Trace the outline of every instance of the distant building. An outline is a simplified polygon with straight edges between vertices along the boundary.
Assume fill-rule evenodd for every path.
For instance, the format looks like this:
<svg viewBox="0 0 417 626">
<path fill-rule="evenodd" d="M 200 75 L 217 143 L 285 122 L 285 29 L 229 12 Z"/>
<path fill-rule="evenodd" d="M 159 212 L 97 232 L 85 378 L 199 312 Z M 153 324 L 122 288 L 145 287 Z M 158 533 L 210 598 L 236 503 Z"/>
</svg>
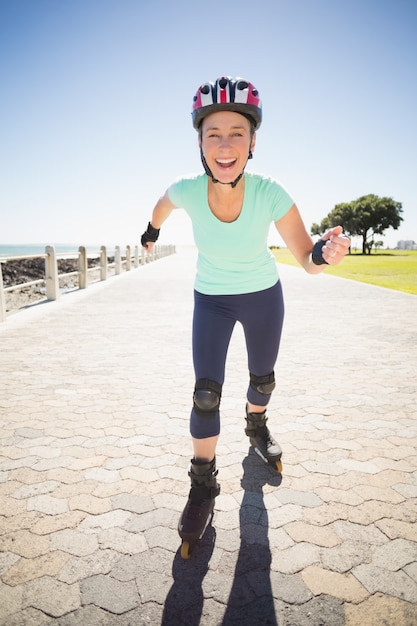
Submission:
<svg viewBox="0 0 417 626">
<path fill-rule="evenodd" d="M 415 241 L 413 240 L 399 240 L 397 244 L 396 248 L 402 250 L 417 250 L 417 245 Z"/>
</svg>

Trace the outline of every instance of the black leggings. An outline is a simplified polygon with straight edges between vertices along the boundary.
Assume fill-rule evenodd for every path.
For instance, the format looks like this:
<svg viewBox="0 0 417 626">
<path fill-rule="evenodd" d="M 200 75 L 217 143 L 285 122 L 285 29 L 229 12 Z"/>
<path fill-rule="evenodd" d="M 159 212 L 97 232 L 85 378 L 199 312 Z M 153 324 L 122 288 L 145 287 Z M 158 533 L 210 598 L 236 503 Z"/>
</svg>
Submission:
<svg viewBox="0 0 417 626">
<path fill-rule="evenodd" d="M 262 291 L 239 295 L 205 295 L 195 291 L 194 296 L 195 302 L 193 324 L 193 356 L 195 376 L 196 380 L 208 379 L 222 386 L 224 382 L 226 358 L 231 337 L 236 322 L 240 322 L 243 326 L 246 342 L 249 372 L 256 376 L 269 376 L 273 371 L 278 354 L 284 315 L 284 305 L 281 284 L 279 280 L 273 287 Z M 198 439 L 216 436 L 220 433 L 220 415 L 218 410 L 204 417 L 193 408 L 191 413 L 190 426 L 191 435 Z M 249 385 L 246 397 L 250 403 L 261 406 L 267 406 L 271 395 L 261 394 Z"/>
</svg>

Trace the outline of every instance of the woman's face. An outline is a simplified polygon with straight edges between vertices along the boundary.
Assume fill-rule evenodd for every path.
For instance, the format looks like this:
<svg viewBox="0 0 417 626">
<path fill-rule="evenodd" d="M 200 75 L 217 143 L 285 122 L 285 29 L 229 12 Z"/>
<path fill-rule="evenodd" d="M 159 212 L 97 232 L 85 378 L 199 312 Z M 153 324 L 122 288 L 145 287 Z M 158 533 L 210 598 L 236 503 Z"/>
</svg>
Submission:
<svg viewBox="0 0 417 626">
<path fill-rule="evenodd" d="M 249 120 L 244 116 L 238 113 L 227 111 L 220 111 L 209 115 L 203 119 L 199 143 L 208 166 L 216 179 L 224 183 L 233 182 L 242 172 L 247 162 L 249 151 L 255 147 L 255 134 L 251 135 L 251 128 Z"/>
</svg>

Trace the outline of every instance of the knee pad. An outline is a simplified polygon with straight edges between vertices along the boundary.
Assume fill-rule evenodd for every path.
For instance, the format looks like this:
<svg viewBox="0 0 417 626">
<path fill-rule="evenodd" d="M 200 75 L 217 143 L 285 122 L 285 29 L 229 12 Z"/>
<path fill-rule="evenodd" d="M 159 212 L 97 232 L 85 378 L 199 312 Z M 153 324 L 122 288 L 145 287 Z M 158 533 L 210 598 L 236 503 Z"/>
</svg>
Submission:
<svg viewBox="0 0 417 626">
<path fill-rule="evenodd" d="M 257 376 L 251 373 L 250 374 L 250 385 L 253 390 L 263 395 L 270 395 L 275 387 L 275 381 L 274 370 L 269 375 L 265 376 Z"/>
<path fill-rule="evenodd" d="M 200 379 L 196 381 L 193 399 L 195 412 L 206 417 L 214 416 L 218 409 L 220 404 L 222 386 L 217 382 L 207 379 Z"/>
</svg>

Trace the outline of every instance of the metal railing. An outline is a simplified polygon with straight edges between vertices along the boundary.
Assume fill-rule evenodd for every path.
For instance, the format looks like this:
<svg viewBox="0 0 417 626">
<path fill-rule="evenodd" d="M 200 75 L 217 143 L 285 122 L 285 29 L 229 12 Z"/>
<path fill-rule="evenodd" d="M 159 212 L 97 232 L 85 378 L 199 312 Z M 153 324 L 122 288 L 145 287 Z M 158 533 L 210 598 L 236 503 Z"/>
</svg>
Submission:
<svg viewBox="0 0 417 626">
<path fill-rule="evenodd" d="M 115 275 L 120 274 L 123 270 L 130 271 L 132 267 L 137 268 L 142 265 L 175 253 L 175 245 L 155 245 L 151 254 L 147 254 L 143 248 L 136 245 L 132 253 L 131 245 L 127 245 L 123 256 L 119 245 L 114 248 L 114 262 L 109 262 L 106 246 L 101 246 L 98 253 L 87 253 L 86 247 L 80 246 L 77 253 L 61 253 L 57 254 L 54 246 L 46 246 L 44 254 L 7 257 L 0 257 L 0 322 L 4 322 L 7 317 L 5 294 L 13 291 L 41 285 L 45 285 L 45 298 L 40 297 L 38 301 L 46 299 L 52 301 L 57 300 L 61 294 L 60 285 L 60 278 L 76 276 L 78 280 L 78 289 L 86 289 L 90 281 L 89 277 L 92 272 L 99 270 L 99 279 L 90 282 L 96 282 L 106 280 L 109 276 L 109 269 L 112 268 Z M 2 265 L 12 261 L 30 260 L 33 259 L 45 259 L 44 277 L 38 279 L 3 287 Z M 70 272 L 59 273 L 58 266 L 58 259 L 78 259 L 78 270 Z M 88 258 L 99 258 L 99 264 L 93 267 L 88 267 Z"/>
</svg>

